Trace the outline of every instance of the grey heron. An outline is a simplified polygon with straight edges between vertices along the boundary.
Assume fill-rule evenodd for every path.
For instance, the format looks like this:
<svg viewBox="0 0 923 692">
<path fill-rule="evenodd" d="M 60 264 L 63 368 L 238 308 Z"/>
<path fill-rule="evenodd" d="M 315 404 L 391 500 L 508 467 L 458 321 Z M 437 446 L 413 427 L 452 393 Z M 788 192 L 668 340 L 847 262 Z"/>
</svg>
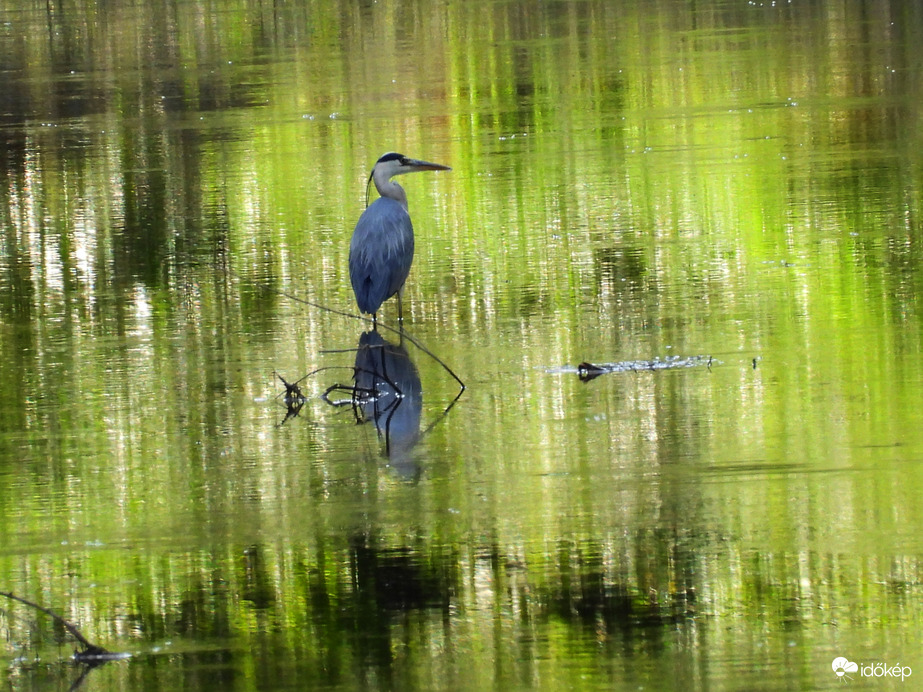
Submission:
<svg viewBox="0 0 923 692">
<path fill-rule="evenodd" d="M 411 267 L 414 251 L 414 239 L 412 223 L 408 212 L 406 195 L 403 188 L 390 179 L 395 176 L 418 171 L 452 170 L 444 165 L 409 158 L 401 154 L 390 152 L 380 157 L 371 172 L 367 186 L 373 181 L 380 197 L 365 209 L 357 223 L 351 239 L 349 258 L 349 274 L 360 312 L 372 314 L 374 323 L 377 319 L 377 313 L 383 302 L 395 294 L 398 298 L 398 319 L 402 322 L 402 300 L 403 289 Z"/>
</svg>

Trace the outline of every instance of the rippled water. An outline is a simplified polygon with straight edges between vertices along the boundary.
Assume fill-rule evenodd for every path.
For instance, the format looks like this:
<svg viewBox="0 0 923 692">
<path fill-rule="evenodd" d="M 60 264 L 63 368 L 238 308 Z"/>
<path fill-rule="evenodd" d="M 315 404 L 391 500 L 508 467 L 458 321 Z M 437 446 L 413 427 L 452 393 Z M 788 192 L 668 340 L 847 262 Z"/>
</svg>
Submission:
<svg viewBox="0 0 923 692">
<path fill-rule="evenodd" d="M 316 5 L 310 3 L 142 6 L 21 2 L 0 11 L 0 148 L 3 164 L 0 255 L 0 588 L 54 609 L 99 645 L 135 656 L 90 670 L 65 663 L 76 644 L 46 616 L 12 602 L 0 604 L 1 662 L 14 690 L 80 685 L 87 689 L 368 689 L 825 688 L 841 684 L 833 659 L 923 668 L 918 651 L 923 437 L 921 347 L 921 11 L 891 4 L 656 3 L 637 8 L 597 2 Z M 386 302 L 378 335 L 357 319 L 346 267 L 350 232 L 364 206 L 368 169 L 388 149 L 452 166 L 453 171 L 403 176 L 416 231 L 416 257 L 404 300 L 406 334 L 395 333 L 396 304 Z"/>
</svg>

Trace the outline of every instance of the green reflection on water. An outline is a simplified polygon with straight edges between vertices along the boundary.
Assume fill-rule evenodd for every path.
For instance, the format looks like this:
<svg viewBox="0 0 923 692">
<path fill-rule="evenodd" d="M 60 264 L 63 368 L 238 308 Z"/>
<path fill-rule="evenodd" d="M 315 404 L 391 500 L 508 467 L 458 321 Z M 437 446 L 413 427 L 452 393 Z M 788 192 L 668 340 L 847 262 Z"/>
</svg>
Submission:
<svg viewBox="0 0 923 692">
<path fill-rule="evenodd" d="M 0 50 L 7 88 L 2 102 L 3 212 L 0 245 L 0 522 L 0 582 L 59 610 L 102 644 L 142 655 L 91 673 L 100 686 L 473 688 L 825 686 L 834 656 L 923 666 L 907 643 L 918 630 L 921 422 L 920 83 L 916 66 L 923 26 L 920 10 L 882 3 L 767 7 L 656 3 L 637 8 L 606 3 L 280 4 L 97 5 L 20 3 L 3 12 Z M 378 434 L 316 398 L 331 382 L 350 382 L 354 354 L 321 354 L 357 344 L 357 324 L 292 301 L 282 291 L 343 310 L 353 305 L 345 270 L 349 233 L 362 209 L 367 168 L 387 149 L 451 164 L 452 174 L 407 182 L 418 239 L 408 293 L 409 329 L 465 378 L 470 388 L 446 416 L 458 387 L 432 359 L 408 348 L 423 385 L 422 438 L 410 452 L 410 478 L 385 458 Z M 652 359 L 672 355 L 712 354 L 713 368 L 611 375 L 586 383 L 547 370 L 577 363 Z M 43 651 L 53 639 L 49 624 L 4 610 L 7 652 Z M 328 364 L 339 367 L 303 382 L 310 403 L 283 427 L 275 370 L 291 380 Z M 26 686 L 43 674 L 20 662 L 9 669 Z"/>
</svg>

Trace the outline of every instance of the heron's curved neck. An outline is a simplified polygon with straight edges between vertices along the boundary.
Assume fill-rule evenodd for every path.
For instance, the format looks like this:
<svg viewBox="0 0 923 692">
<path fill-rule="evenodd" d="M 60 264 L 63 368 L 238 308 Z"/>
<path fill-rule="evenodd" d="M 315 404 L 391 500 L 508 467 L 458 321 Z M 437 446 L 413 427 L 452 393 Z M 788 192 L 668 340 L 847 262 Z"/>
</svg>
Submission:
<svg viewBox="0 0 923 692">
<path fill-rule="evenodd" d="M 404 189 L 398 184 L 392 181 L 388 175 L 384 172 L 379 170 L 375 170 L 373 176 L 374 183 L 380 195 L 394 200 L 400 203 L 406 211 L 408 207 L 406 195 Z"/>
</svg>

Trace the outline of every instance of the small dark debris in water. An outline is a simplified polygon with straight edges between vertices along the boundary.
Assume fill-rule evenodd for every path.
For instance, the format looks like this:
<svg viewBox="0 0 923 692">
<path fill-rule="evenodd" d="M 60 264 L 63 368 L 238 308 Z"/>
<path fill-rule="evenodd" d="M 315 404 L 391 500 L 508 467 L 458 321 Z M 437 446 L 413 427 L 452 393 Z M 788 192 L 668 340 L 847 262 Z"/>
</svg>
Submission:
<svg viewBox="0 0 923 692">
<path fill-rule="evenodd" d="M 106 662 L 126 659 L 131 658 L 131 654 L 126 652 L 111 652 L 101 647 L 96 646 L 92 646 L 82 651 L 76 650 L 73 655 L 73 661 L 85 664 L 89 666 L 94 667 Z"/>
<path fill-rule="evenodd" d="M 282 402 L 286 404 L 287 410 L 285 417 L 279 425 L 282 425 L 290 419 L 297 416 L 304 405 L 307 399 L 301 390 L 299 384 L 304 378 L 293 383 L 288 383 L 279 373 L 274 373 L 283 384 L 286 390 Z"/>
<path fill-rule="evenodd" d="M 580 380 L 586 382 L 592 380 L 608 371 L 604 368 L 587 362 L 583 362 L 578 367 L 578 375 Z"/>
<path fill-rule="evenodd" d="M 625 372 L 653 371 L 704 366 L 710 370 L 713 363 L 721 363 L 710 356 L 699 355 L 686 357 L 676 356 L 661 359 L 626 361 L 614 363 L 596 364 L 584 362 L 577 366 L 578 377 L 581 381 L 588 382 L 603 374 Z"/>
<path fill-rule="evenodd" d="M 759 357 L 754 357 L 752 360 L 752 366 L 754 370 L 757 369 L 758 362 L 762 359 Z"/>
<path fill-rule="evenodd" d="M 287 404 L 299 402 L 303 403 L 306 399 L 301 390 L 299 384 L 300 380 L 293 383 L 287 382 L 280 374 L 275 373 L 278 378 L 286 388 L 286 392 L 283 401 Z"/>
</svg>

